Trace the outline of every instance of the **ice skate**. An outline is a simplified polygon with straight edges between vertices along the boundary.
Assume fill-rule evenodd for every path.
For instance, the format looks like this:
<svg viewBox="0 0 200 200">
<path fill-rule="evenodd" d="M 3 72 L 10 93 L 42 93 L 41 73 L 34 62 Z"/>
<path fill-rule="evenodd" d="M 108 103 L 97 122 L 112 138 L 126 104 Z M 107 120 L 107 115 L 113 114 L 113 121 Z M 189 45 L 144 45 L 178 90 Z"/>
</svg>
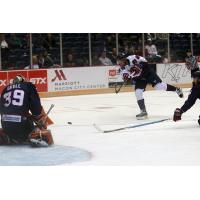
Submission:
<svg viewBox="0 0 200 200">
<path fill-rule="evenodd" d="M 148 114 L 147 114 L 146 110 L 142 110 L 141 113 L 140 113 L 136 115 L 136 119 L 139 120 L 147 119 L 148 118 Z"/>
<path fill-rule="evenodd" d="M 149 116 L 148 115 L 146 111 L 145 102 L 144 104 L 144 99 L 140 99 L 142 100 L 138 100 L 137 102 L 141 112 L 140 113 L 136 115 L 136 119 L 141 120 L 145 119 Z"/>
</svg>

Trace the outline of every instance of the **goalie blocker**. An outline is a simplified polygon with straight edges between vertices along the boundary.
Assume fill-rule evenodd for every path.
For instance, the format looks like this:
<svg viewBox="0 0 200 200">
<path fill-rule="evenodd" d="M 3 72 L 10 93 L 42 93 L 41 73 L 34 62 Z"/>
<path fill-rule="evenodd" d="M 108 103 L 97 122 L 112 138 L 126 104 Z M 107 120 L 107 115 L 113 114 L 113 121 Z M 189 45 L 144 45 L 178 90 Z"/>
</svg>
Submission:
<svg viewBox="0 0 200 200">
<path fill-rule="evenodd" d="M 44 110 L 41 104 L 39 95 L 35 87 L 32 83 L 26 81 L 22 76 L 18 75 L 13 79 L 13 83 L 5 87 L 1 94 L 0 102 L 0 106 L 1 120 L 2 129 L 0 129 L 0 145 L 19 144 L 33 144 L 32 141 L 37 141 L 38 144 L 47 144 L 43 146 L 48 146 L 53 144 L 53 138 L 50 130 L 47 130 L 47 126 L 53 123 L 51 119 L 47 115 Z"/>
</svg>

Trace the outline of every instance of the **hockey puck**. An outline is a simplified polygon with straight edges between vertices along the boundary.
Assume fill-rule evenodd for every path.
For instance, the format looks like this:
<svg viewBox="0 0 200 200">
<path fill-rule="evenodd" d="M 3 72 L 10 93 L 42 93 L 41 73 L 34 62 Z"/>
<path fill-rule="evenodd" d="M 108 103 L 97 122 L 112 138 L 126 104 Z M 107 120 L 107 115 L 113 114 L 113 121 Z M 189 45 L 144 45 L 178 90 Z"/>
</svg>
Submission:
<svg viewBox="0 0 200 200">
<path fill-rule="evenodd" d="M 72 122 L 67 122 L 67 124 L 72 125 Z"/>
</svg>

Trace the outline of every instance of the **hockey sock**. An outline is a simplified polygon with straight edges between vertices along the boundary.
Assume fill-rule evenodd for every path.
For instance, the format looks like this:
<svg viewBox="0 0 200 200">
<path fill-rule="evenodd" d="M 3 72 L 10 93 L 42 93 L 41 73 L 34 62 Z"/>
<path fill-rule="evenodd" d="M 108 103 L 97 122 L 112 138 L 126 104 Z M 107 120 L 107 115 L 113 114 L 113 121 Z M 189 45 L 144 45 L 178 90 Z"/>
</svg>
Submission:
<svg viewBox="0 0 200 200">
<path fill-rule="evenodd" d="M 177 88 L 171 85 L 167 84 L 167 90 L 165 91 L 176 91 Z"/>
<path fill-rule="evenodd" d="M 145 102 L 144 104 L 144 99 L 139 100 L 137 102 L 139 107 L 141 111 L 146 111 Z"/>
</svg>

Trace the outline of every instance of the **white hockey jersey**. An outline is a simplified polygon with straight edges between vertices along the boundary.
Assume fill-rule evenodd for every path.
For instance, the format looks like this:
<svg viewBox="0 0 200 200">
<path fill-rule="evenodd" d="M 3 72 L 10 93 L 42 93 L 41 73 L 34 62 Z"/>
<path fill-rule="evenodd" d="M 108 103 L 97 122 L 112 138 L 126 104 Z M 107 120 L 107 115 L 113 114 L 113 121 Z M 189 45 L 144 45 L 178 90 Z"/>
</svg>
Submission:
<svg viewBox="0 0 200 200">
<path fill-rule="evenodd" d="M 123 74 L 125 73 L 129 74 L 129 77 L 132 78 L 140 76 L 142 71 L 142 67 L 141 69 L 138 68 L 141 68 L 137 66 L 142 62 L 147 62 L 147 61 L 144 57 L 136 55 L 131 55 L 126 58 L 128 59 L 130 64 L 125 66 L 121 68 L 120 69 L 120 73 L 123 78 Z M 137 70 L 136 71 L 131 71 L 131 70 L 133 66 L 137 67 Z M 136 72 L 137 71 L 137 74 Z"/>
<path fill-rule="evenodd" d="M 136 64 L 140 64 L 142 62 L 147 62 L 147 61 L 144 57 L 137 55 L 131 55 L 126 58 L 128 59 L 131 66 L 132 66 Z"/>
</svg>

